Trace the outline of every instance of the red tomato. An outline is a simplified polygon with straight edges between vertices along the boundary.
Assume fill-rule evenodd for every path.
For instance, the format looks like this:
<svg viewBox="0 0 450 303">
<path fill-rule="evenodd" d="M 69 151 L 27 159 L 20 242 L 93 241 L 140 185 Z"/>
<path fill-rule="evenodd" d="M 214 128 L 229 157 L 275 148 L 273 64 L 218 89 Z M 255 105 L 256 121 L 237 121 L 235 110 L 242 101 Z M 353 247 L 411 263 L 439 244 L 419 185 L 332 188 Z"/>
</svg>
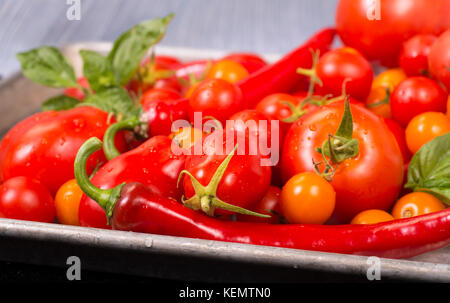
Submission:
<svg viewBox="0 0 450 303">
<path fill-rule="evenodd" d="M 335 173 L 331 184 L 336 192 L 336 207 L 332 218 L 332 222 L 348 223 L 350 219 L 362 210 L 371 209 L 388 209 L 395 200 L 401 188 L 403 180 L 403 160 L 397 142 L 387 127 L 379 117 L 360 105 L 351 104 L 351 110 L 353 118 L 353 137 L 359 141 L 359 151 L 357 155 L 340 163 Z M 287 180 L 291 177 L 302 172 L 311 172 L 315 170 L 312 159 L 317 163 L 323 161 L 322 155 L 316 151 L 328 138 L 329 134 L 335 134 L 342 120 L 344 109 L 344 102 L 337 102 L 332 104 L 324 106 L 319 110 L 307 114 L 293 124 L 286 136 L 283 149 L 281 161 L 283 179 Z"/>
<path fill-rule="evenodd" d="M 266 61 L 259 56 L 255 54 L 249 53 L 233 53 L 221 58 L 235 61 L 241 64 L 248 72 L 250 74 L 255 72 L 267 65 Z"/>
<path fill-rule="evenodd" d="M 450 30 L 448 30 L 440 36 L 431 48 L 430 53 L 428 57 L 428 61 L 431 74 L 434 77 L 444 84 L 447 89 L 447 92 L 450 92 L 450 34 Z"/>
<path fill-rule="evenodd" d="M 373 71 L 369 62 L 361 55 L 356 51 L 349 48 L 340 48 L 326 53 L 320 58 L 316 67 L 316 73 L 323 84 L 322 86 L 316 84 L 316 94 L 323 95 L 331 94 L 334 96 L 338 96 L 342 94 L 343 84 L 346 79 L 348 80 L 345 88 L 348 95 L 360 101 L 366 100 L 371 88 L 373 77 Z"/>
<path fill-rule="evenodd" d="M 269 188 L 271 180 L 271 166 L 261 166 L 263 157 L 259 154 L 251 155 L 245 152 L 245 149 L 239 148 L 232 157 L 221 179 L 216 181 L 219 181 L 216 191 L 216 196 L 221 200 L 230 204 L 248 209 L 254 208 L 258 202 L 262 199 Z M 213 132 L 204 138 L 203 142 L 199 142 L 192 147 L 191 154 L 186 157 L 185 169 L 203 186 L 207 186 L 210 182 L 218 167 L 227 157 L 231 153 L 233 148 L 237 141 L 237 132 L 225 129 Z M 183 186 L 185 193 L 187 199 L 192 198 L 196 193 L 192 184 L 191 178 L 186 173 L 183 180 Z M 230 212 L 217 209 L 214 214 L 226 214 Z M 201 153 L 196 154 L 195 149 L 201 147 Z"/>
<path fill-rule="evenodd" d="M 391 119 L 385 118 L 384 117 L 384 121 L 387 126 L 394 136 L 397 142 L 401 152 L 405 164 L 409 162 L 412 156 L 408 148 L 406 141 L 405 129 L 401 127 L 398 123 Z"/>
<path fill-rule="evenodd" d="M 445 112 L 446 110 L 447 95 L 438 83 L 428 78 L 422 77 L 410 77 L 403 81 L 395 88 L 390 97 L 390 101 L 392 118 L 404 127 L 406 127 L 410 120 L 414 117 L 424 112 L 432 111 L 441 112 Z"/>
<path fill-rule="evenodd" d="M 340 0 L 337 7 L 336 14 L 336 25 L 337 31 L 344 44 L 353 47 L 362 52 L 364 56 L 370 60 L 380 60 L 382 64 L 389 66 L 395 66 L 398 61 L 398 54 L 400 53 L 403 42 L 416 34 L 431 34 L 438 35 L 448 28 L 450 28 L 450 1 L 446 0 L 381 0 L 377 1 L 357 0 Z"/>
<path fill-rule="evenodd" d="M 240 221 L 250 222 L 267 223 L 273 224 L 280 223 L 281 218 L 280 207 L 280 201 L 281 189 L 274 186 L 270 186 L 263 198 L 252 210 L 258 213 L 270 215 L 270 218 L 264 218 L 253 216 L 247 215 L 237 214 L 237 220 Z"/>
<path fill-rule="evenodd" d="M 256 111 L 263 114 L 269 118 L 280 121 L 280 128 L 282 136 L 284 137 L 284 135 L 290 127 L 291 123 L 283 122 L 283 120 L 291 116 L 292 112 L 288 105 L 285 103 L 289 103 L 296 107 L 299 103 L 299 98 L 288 94 L 281 93 L 278 93 L 267 96 L 256 105 Z"/>
<path fill-rule="evenodd" d="M 411 38 L 404 43 L 400 54 L 399 61 L 400 66 L 408 76 L 417 76 L 424 75 L 428 74 L 428 56 L 430 52 L 432 46 L 437 39 L 437 37 L 433 35 L 416 35 Z"/>
<path fill-rule="evenodd" d="M 181 119 L 188 120 L 188 100 L 181 97 L 181 95 L 171 90 L 154 88 L 147 91 L 142 95 L 141 102 L 144 113 L 143 113 L 142 118 L 146 121 L 148 121 L 149 127 L 149 136 L 151 137 L 159 135 L 169 135 L 171 132 L 172 122 Z"/>
<path fill-rule="evenodd" d="M 23 176 L 19 176 L 6 180 L 0 187 L 0 217 L 23 220 L 35 221 L 51 223 L 55 216 L 55 205 L 50 191 L 38 181 Z"/>
<path fill-rule="evenodd" d="M 68 96 L 79 100 L 82 101 L 86 96 L 84 91 L 76 87 L 72 87 L 74 88 L 67 88 L 64 90 L 64 94 Z M 90 88 L 90 86 L 86 78 L 85 77 L 81 77 L 77 79 L 78 84 L 82 87 L 88 89 Z"/>
<path fill-rule="evenodd" d="M 156 80 L 152 87 L 156 89 L 161 89 L 172 90 L 180 94 L 183 94 L 185 89 L 179 80 L 175 76 L 173 77 L 165 78 Z"/>
<path fill-rule="evenodd" d="M 246 103 L 239 88 L 235 85 L 223 79 L 207 79 L 200 83 L 199 83 L 192 93 L 189 99 L 189 114 L 191 121 L 194 121 L 194 112 L 202 112 L 203 116 L 212 116 L 224 124 L 229 117 L 235 113 L 246 108 Z"/>
</svg>

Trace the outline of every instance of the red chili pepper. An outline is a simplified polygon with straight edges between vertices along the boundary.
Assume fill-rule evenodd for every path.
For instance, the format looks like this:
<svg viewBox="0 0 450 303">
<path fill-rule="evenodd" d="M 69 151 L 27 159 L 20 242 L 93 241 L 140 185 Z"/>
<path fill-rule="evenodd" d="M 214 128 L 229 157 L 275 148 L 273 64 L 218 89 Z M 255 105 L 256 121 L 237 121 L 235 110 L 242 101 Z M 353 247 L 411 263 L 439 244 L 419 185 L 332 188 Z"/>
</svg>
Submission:
<svg viewBox="0 0 450 303">
<path fill-rule="evenodd" d="M 320 53 L 325 53 L 329 48 L 333 41 L 335 34 L 335 29 L 327 28 L 317 33 L 304 44 L 289 53 L 273 64 L 265 66 L 253 74 L 237 83 L 249 105 L 252 109 L 263 98 L 268 95 L 275 93 L 290 92 L 298 82 L 305 78 L 297 73 L 297 67 L 309 68 L 312 64 L 311 49 L 316 50 L 320 50 Z"/>
<path fill-rule="evenodd" d="M 115 188 L 102 190 L 91 184 L 84 168 L 85 164 L 90 154 L 101 148 L 102 142 L 95 138 L 90 138 L 81 148 L 77 156 L 75 166 L 76 180 L 84 192 L 98 202 L 106 211 L 111 220 L 112 229 L 194 238 L 262 245 L 348 254 L 369 255 L 394 258 L 407 258 L 450 244 L 450 209 L 415 217 L 370 225 L 337 225 L 333 226 L 306 224 L 286 224 L 278 225 L 259 223 L 237 222 L 218 220 L 187 208 L 174 200 L 157 194 L 145 185 L 138 183 L 121 184 Z"/>
<path fill-rule="evenodd" d="M 116 121 L 104 111 L 94 107 L 84 106 L 62 111 L 48 111 L 35 114 L 15 125 L 4 137 L 0 145 L 0 157 L 1 179 L 6 180 L 15 176 L 28 176 L 38 180 L 45 185 L 54 195 L 63 183 L 74 178 L 73 165 L 77 151 L 88 138 L 94 137 L 102 138 L 110 123 Z M 88 162 L 90 172 L 100 163 L 105 162 L 105 157 L 101 151 Z M 117 144 L 120 150 L 125 150 L 125 141 L 123 136 L 118 136 Z"/>
<path fill-rule="evenodd" d="M 144 184 L 150 188 L 153 193 L 177 199 L 181 199 L 182 189 L 177 187 L 178 176 L 184 168 L 185 158 L 184 154 L 176 155 L 172 152 L 172 140 L 165 136 L 156 136 L 151 138 L 135 149 L 114 158 L 101 167 L 92 179 L 92 183 L 101 188 L 111 188 L 118 185 L 123 182 L 139 182 Z M 100 228 L 108 228 L 105 214 L 103 209 L 93 200 L 84 195 L 80 201 L 79 212 L 79 221 L 81 226 L 95 227 Z M 113 141 L 114 133 L 107 133 L 105 136 L 105 142 Z M 108 155 L 108 150 L 104 152 Z"/>
</svg>

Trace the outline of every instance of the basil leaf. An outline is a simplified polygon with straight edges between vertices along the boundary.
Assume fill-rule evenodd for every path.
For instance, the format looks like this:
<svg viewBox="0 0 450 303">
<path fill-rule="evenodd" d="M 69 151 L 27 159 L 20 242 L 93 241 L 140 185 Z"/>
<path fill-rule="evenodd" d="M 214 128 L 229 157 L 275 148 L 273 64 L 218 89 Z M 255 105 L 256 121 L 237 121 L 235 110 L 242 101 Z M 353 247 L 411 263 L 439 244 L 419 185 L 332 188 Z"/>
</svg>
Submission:
<svg viewBox="0 0 450 303">
<path fill-rule="evenodd" d="M 81 50 L 80 54 L 83 60 L 83 73 L 88 81 L 91 88 L 95 91 L 99 90 L 106 87 L 112 86 L 116 84 L 114 73 L 110 62 L 107 58 L 100 54 L 94 51 L 86 50 Z"/>
<path fill-rule="evenodd" d="M 61 95 L 49 99 L 43 103 L 41 107 L 42 111 L 46 111 L 53 110 L 57 111 L 70 109 L 74 107 L 80 103 L 80 101 L 74 98 L 70 97 L 66 95 Z"/>
<path fill-rule="evenodd" d="M 94 106 L 103 110 L 109 113 L 113 113 L 116 117 L 118 121 L 119 120 L 130 117 L 139 115 L 141 110 L 140 106 L 136 106 L 134 102 L 128 93 L 123 87 L 117 86 L 113 86 L 99 91 L 94 94 L 89 95 L 85 98 L 84 102 L 80 103 L 80 106 L 89 105 Z"/>
<path fill-rule="evenodd" d="M 450 204 L 450 132 L 434 139 L 423 146 L 419 150 L 413 157 L 409 166 L 408 173 L 408 181 L 405 187 L 413 189 L 415 191 L 423 191 L 434 195 L 447 204 Z"/>
<path fill-rule="evenodd" d="M 43 46 L 26 52 L 16 54 L 16 56 L 21 63 L 23 74 L 35 82 L 47 86 L 59 88 L 64 87 L 74 87 L 78 86 L 75 74 L 72 66 L 57 48 L 48 46 Z"/>
<path fill-rule="evenodd" d="M 121 85 L 126 84 L 132 77 L 138 68 L 142 59 L 147 52 L 149 48 L 161 40 L 165 33 L 167 25 L 173 17 L 173 13 L 165 17 L 142 22 L 121 35 L 115 42 L 108 56 L 114 70 L 116 82 Z"/>
</svg>

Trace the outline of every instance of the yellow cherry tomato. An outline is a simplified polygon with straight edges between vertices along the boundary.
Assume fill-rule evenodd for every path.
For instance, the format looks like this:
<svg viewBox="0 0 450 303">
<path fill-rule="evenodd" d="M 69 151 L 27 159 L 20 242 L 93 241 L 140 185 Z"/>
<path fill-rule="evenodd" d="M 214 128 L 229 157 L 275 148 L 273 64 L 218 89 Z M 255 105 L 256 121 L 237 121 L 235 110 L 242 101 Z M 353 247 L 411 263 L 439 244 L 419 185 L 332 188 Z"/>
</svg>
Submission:
<svg viewBox="0 0 450 303">
<path fill-rule="evenodd" d="M 217 78 L 225 80 L 231 83 L 235 83 L 245 78 L 249 75 L 248 71 L 240 64 L 234 61 L 230 60 L 221 60 L 214 64 L 208 71 L 206 78 L 208 79 Z"/>
<path fill-rule="evenodd" d="M 395 87 L 401 82 L 407 78 L 407 77 L 403 70 L 399 68 L 395 68 L 393 69 L 389 69 L 381 73 L 375 77 L 372 83 L 372 88 L 381 87 L 388 88 L 391 93 Z"/>
<path fill-rule="evenodd" d="M 413 154 L 417 152 L 422 146 L 433 139 L 446 133 L 450 132 L 450 119 L 445 114 L 438 112 L 427 112 L 418 115 L 413 118 L 408 124 L 406 131 L 406 142 L 409 149 Z"/>
<path fill-rule="evenodd" d="M 376 87 L 371 89 L 371 91 L 366 101 L 366 107 L 373 112 L 379 116 L 386 118 L 391 118 L 391 113 L 390 109 L 389 96 L 388 88 L 382 87 Z"/>
<path fill-rule="evenodd" d="M 335 207 L 336 194 L 332 186 L 322 177 L 314 173 L 306 172 L 295 175 L 289 179 L 282 189 L 280 204 L 281 211 L 284 217 L 289 223 L 310 224 L 323 224 L 329 219 L 333 212 Z"/>
<path fill-rule="evenodd" d="M 432 195 L 424 192 L 414 192 L 406 195 L 399 199 L 395 204 L 392 210 L 392 214 L 395 219 L 407 218 L 426 214 L 443 210 L 447 207 L 438 199 Z"/>
<path fill-rule="evenodd" d="M 371 210 L 366 210 L 361 212 L 354 217 L 351 222 L 351 224 L 373 224 L 394 220 L 394 218 L 392 215 L 385 211 L 377 209 L 369 209 Z"/>
<path fill-rule="evenodd" d="M 77 183 L 75 179 L 71 179 L 62 185 L 57 192 L 55 197 L 55 201 L 56 215 L 58 222 L 68 225 L 79 225 L 78 214 L 79 204 L 83 193 Z"/>
</svg>

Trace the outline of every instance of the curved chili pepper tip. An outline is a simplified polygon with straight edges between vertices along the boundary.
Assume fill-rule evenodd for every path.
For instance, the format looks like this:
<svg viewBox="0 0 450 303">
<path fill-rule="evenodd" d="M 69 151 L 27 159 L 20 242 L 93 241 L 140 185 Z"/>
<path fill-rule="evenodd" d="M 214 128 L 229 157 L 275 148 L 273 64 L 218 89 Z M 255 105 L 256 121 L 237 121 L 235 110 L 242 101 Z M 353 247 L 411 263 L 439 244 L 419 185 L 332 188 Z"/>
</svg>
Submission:
<svg viewBox="0 0 450 303">
<path fill-rule="evenodd" d="M 92 137 L 85 142 L 79 149 L 74 162 L 74 172 L 77 183 L 83 192 L 98 203 L 105 211 L 108 219 L 108 225 L 115 204 L 120 197 L 121 190 L 125 184 L 125 182 L 111 189 L 101 189 L 92 184 L 86 170 L 87 159 L 95 152 L 102 148 L 102 141 L 96 137 Z"/>
<path fill-rule="evenodd" d="M 105 155 L 108 160 L 110 160 L 120 155 L 120 153 L 115 146 L 115 136 L 118 131 L 125 130 L 134 130 L 139 127 L 142 123 L 137 117 L 133 117 L 128 119 L 117 122 L 111 125 L 106 131 L 103 138 L 104 142 L 103 149 Z M 101 145 L 101 141 L 99 139 L 100 143 Z"/>
</svg>

